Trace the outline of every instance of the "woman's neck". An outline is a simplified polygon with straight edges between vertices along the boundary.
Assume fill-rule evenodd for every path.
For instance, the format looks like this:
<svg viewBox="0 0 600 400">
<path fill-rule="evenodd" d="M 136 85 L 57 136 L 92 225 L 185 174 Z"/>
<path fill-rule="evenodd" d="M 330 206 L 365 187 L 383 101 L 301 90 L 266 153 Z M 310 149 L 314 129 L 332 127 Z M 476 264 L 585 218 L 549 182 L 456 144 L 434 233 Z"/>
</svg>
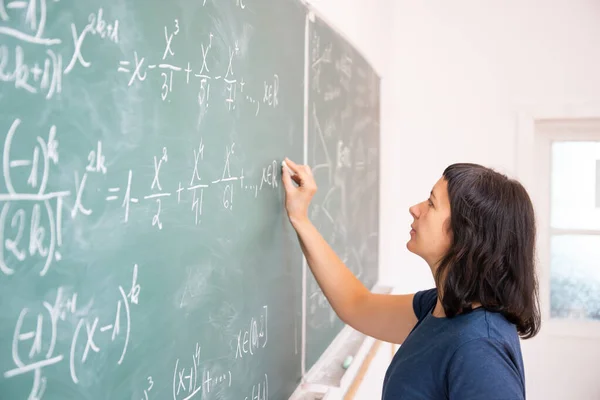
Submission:
<svg viewBox="0 0 600 400">
<path fill-rule="evenodd" d="M 432 315 L 439 318 L 445 318 L 446 314 L 443 306 L 440 299 L 443 297 L 443 291 L 442 289 L 443 285 L 439 285 L 442 287 L 436 287 L 438 292 L 437 301 L 434 309 Z M 435 278 L 435 272 L 439 266 L 439 262 L 434 265 L 430 264 L 431 271 Z M 483 305 L 479 302 L 472 302 L 471 305 L 472 310 L 480 307 Z M 442 281 L 445 279 L 442 277 Z"/>
<path fill-rule="evenodd" d="M 439 297 L 439 295 L 434 309 L 432 313 L 433 316 L 439 318 L 445 318 L 446 314 L 443 306 Z M 474 302 L 470 305 L 472 305 L 472 309 L 475 309 L 481 307 L 481 303 L 477 302 Z"/>
</svg>

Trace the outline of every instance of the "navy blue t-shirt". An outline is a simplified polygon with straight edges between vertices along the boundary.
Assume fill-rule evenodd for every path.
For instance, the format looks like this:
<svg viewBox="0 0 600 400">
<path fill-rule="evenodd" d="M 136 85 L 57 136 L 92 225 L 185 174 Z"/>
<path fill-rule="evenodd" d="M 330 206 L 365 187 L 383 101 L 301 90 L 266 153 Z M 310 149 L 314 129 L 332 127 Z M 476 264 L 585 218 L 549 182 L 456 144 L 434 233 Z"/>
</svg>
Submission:
<svg viewBox="0 0 600 400">
<path fill-rule="evenodd" d="M 525 385 L 524 370 L 518 334 L 515 326 L 506 320 L 501 314 L 487 311 L 481 307 L 452 318 L 438 318 L 431 315 L 437 301 L 437 289 L 417 292 L 414 297 L 413 306 L 418 322 L 395 355 L 387 371 L 383 387 L 383 400 L 436 400 L 440 399 L 461 400 L 512 400 L 525 399 Z"/>
</svg>

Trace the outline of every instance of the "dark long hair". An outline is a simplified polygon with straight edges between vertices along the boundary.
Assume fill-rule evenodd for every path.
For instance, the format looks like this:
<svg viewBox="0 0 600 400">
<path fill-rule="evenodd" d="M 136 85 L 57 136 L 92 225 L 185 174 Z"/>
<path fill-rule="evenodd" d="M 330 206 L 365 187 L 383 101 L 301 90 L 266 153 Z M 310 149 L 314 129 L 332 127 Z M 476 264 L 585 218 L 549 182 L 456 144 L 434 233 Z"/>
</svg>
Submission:
<svg viewBox="0 0 600 400">
<path fill-rule="evenodd" d="M 535 269 L 535 246 L 536 232 L 534 212 L 531 200 L 524 187 L 517 181 L 483 166 L 463 163 L 450 165 L 442 174 L 447 182 L 451 210 L 450 227 L 452 234 L 452 243 L 448 252 L 441 261 L 435 276 L 438 288 L 442 288 L 441 301 L 447 316 L 451 317 L 469 310 L 472 302 L 480 302 L 485 309 L 501 313 L 507 320 L 516 325 L 519 335 L 526 340 L 539 332 L 541 322 L 540 317 L 537 279 Z"/>
</svg>

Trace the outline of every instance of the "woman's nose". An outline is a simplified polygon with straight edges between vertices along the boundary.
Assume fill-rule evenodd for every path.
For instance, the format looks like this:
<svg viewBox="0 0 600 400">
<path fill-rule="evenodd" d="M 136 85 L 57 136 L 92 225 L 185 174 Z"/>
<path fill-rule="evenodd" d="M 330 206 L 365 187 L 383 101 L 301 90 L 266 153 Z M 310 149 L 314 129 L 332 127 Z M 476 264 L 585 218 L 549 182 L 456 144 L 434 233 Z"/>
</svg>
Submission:
<svg viewBox="0 0 600 400">
<path fill-rule="evenodd" d="M 409 208 L 409 213 L 414 217 L 412 218 L 418 219 L 419 215 L 420 215 L 419 210 L 419 209 L 418 205 L 413 205 L 413 206 Z"/>
</svg>

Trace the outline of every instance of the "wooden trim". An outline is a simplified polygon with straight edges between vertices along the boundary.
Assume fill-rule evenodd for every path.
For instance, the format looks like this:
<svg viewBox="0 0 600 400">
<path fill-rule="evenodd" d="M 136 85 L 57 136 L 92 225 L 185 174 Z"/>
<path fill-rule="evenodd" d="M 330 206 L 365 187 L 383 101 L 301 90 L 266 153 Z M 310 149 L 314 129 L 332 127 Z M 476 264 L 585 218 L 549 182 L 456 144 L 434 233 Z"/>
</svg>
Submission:
<svg viewBox="0 0 600 400">
<path fill-rule="evenodd" d="M 344 400 L 353 400 L 363 380 L 366 373 L 382 342 L 378 340 L 373 344 L 370 350 L 362 364 L 356 376 L 344 397 Z"/>
</svg>

